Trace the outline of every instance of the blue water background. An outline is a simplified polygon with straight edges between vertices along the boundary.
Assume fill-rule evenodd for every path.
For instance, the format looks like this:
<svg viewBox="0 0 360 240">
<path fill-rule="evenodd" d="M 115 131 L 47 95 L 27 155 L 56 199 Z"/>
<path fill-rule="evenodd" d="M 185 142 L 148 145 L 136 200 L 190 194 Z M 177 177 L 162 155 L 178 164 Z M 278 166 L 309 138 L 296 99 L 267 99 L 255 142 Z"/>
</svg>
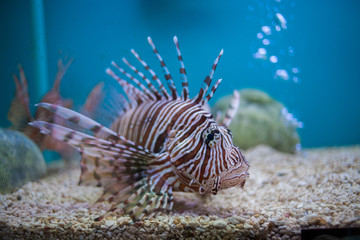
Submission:
<svg viewBox="0 0 360 240">
<path fill-rule="evenodd" d="M 223 81 L 211 102 L 212 104 L 221 97 L 231 93 L 233 89 L 252 88 L 262 89 L 281 102 L 304 123 L 304 128 L 299 130 L 304 147 L 334 146 L 360 144 L 360 100 L 359 96 L 360 84 L 360 13 L 360 1 L 355 0 L 335 1 L 312 1 L 308 0 L 282 1 L 280 10 L 288 20 L 288 30 L 280 32 L 276 43 L 278 48 L 290 46 L 295 49 L 295 54 L 291 59 L 292 63 L 301 69 L 299 84 L 273 78 L 272 69 L 261 64 L 254 60 L 252 55 L 257 48 L 256 36 L 262 25 L 271 21 L 259 8 L 259 1 L 226 1 L 160 0 L 150 1 L 144 0 L 116 1 L 82 0 L 77 1 L 65 0 L 44 2 L 49 82 L 50 87 L 55 76 L 57 59 L 66 55 L 75 59 L 61 85 L 61 93 L 65 97 L 74 99 L 76 106 L 83 104 L 87 95 L 93 86 L 101 80 L 113 85 L 113 80 L 105 73 L 105 69 L 110 66 L 110 61 L 114 60 L 120 63 L 123 56 L 136 63 L 129 50 L 134 47 L 156 72 L 161 76 L 161 70 L 146 40 L 147 35 L 152 37 L 175 79 L 179 82 L 178 64 L 172 38 L 174 34 L 178 36 L 188 74 L 190 89 L 192 96 L 197 92 L 210 69 L 212 62 L 223 47 L 224 55 L 215 74 L 216 79 L 222 77 Z M 34 67 L 34 56 L 35 46 L 31 28 L 30 2 L 23 0 L 2 0 L 0 4 L 0 75 L 1 79 L 0 126 L 5 127 L 9 126 L 6 116 L 15 88 L 10 74 L 17 71 L 17 63 L 21 62 L 25 70 L 30 86 L 30 101 L 32 106 L 40 100 L 34 96 L 35 87 L 31 84 L 35 76 Z M 262 1 L 264 7 L 273 5 L 275 1 Z M 258 6 L 252 12 L 250 6 Z"/>
</svg>

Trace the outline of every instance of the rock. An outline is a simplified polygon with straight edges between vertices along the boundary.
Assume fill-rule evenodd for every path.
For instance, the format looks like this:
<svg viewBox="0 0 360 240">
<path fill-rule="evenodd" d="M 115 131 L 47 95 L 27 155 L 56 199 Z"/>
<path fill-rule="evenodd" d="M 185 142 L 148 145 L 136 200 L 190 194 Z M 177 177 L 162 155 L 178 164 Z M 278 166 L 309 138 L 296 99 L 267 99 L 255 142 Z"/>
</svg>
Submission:
<svg viewBox="0 0 360 240">
<path fill-rule="evenodd" d="M 20 186 L 29 181 L 33 181 L 38 179 L 46 173 L 46 165 L 42 154 L 34 142 L 21 133 L 16 131 L 4 129 L 0 129 L 0 193 L 4 193 L 9 192 L 15 188 Z"/>
<path fill-rule="evenodd" d="M 227 226 L 227 222 L 222 219 L 218 219 L 216 220 L 211 224 L 215 227 L 218 228 L 225 228 Z"/>
<path fill-rule="evenodd" d="M 296 146 L 300 141 L 296 126 L 284 117 L 282 113 L 284 106 L 270 97 L 269 95 L 259 90 L 253 89 L 245 89 L 240 91 L 241 100 L 239 108 L 232 122 L 229 127 L 233 134 L 234 144 L 243 149 L 247 149 L 262 144 L 268 145 L 280 151 L 294 153 L 296 150 Z M 212 109 L 212 111 L 215 115 L 218 111 L 224 113 L 228 107 L 232 95 L 228 95 L 218 100 L 218 101 Z"/>
</svg>

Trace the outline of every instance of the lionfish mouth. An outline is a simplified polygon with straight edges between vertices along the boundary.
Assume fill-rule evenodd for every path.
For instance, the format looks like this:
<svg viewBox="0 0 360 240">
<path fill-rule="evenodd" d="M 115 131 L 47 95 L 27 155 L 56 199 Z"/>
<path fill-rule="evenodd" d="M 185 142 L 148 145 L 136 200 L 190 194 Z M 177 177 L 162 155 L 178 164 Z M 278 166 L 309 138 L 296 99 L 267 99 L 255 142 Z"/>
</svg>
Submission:
<svg viewBox="0 0 360 240">
<path fill-rule="evenodd" d="M 249 167 L 248 161 L 244 160 L 241 165 L 240 165 L 221 174 L 221 180 L 222 178 L 221 184 L 219 187 L 220 189 L 224 189 L 236 186 L 243 188 L 247 179 L 248 177 L 249 179 L 249 175 L 248 171 Z"/>
</svg>

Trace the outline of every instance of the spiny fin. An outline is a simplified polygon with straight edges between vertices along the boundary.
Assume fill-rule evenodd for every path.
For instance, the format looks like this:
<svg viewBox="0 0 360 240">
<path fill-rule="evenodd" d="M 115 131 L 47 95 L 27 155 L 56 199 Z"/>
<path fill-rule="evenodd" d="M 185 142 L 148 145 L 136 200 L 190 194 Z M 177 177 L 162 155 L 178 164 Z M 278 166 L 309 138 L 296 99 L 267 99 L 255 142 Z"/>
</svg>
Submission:
<svg viewBox="0 0 360 240">
<path fill-rule="evenodd" d="M 212 79 L 217 66 L 218 62 L 220 58 L 223 54 L 223 49 L 222 49 L 219 54 L 218 56 L 215 60 L 212 66 L 211 70 L 209 74 L 204 80 L 204 82 L 198 94 L 193 98 L 193 102 L 199 104 L 202 100 L 211 84 Z"/>
<path fill-rule="evenodd" d="M 240 95 L 239 91 L 235 90 L 233 91 L 233 95 L 230 101 L 230 103 L 228 107 L 224 117 L 220 124 L 221 125 L 228 127 L 236 114 L 237 111 L 240 104 Z"/>
<path fill-rule="evenodd" d="M 116 68 L 123 74 L 137 85 L 148 97 L 148 99 L 152 100 L 156 100 L 156 99 L 155 95 L 148 90 L 139 80 L 134 77 L 129 73 L 127 72 L 122 68 L 117 65 L 115 61 L 112 61 L 111 64 L 112 65 Z"/>
<path fill-rule="evenodd" d="M 148 42 L 149 44 L 152 48 L 155 55 L 159 61 L 163 71 L 163 73 L 168 84 L 169 89 L 170 89 L 172 94 L 173 100 L 176 100 L 178 96 L 177 94 L 177 90 L 174 84 L 173 80 L 169 71 L 164 61 L 159 53 L 152 40 L 151 37 L 148 37 Z"/>
<path fill-rule="evenodd" d="M 189 97 L 189 91 L 187 78 L 185 66 L 183 61 L 177 37 L 175 35 L 173 39 L 173 40 L 176 47 L 178 58 L 180 66 L 180 71 L 182 82 L 182 98 L 185 102 Z"/>
<path fill-rule="evenodd" d="M 66 120 L 75 124 L 81 127 L 89 130 L 104 137 L 106 139 L 113 139 L 115 140 L 120 138 L 117 133 L 93 120 L 79 113 L 67 108 L 48 103 L 40 103 L 36 105 L 36 106 L 48 109 L 56 115 L 61 117 Z"/>
<path fill-rule="evenodd" d="M 160 80 L 155 73 L 144 60 L 140 58 L 139 54 L 133 49 L 131 49 L 131 52 L 135 57 L 143 66 L 152 76 L 152 78 L 157 84 L 161 92 L 165 98 L 165 99 L 169 99 L 170 96 L 169 95 L 166 89 Z"/>
<path fill-rule="evenodd" d="M 147 85 L 151 92 L 155 95 L 157 100 L 161 100 L 162 96 L 161 95 L 158 91 L 146 76 L 140 71 L 126 60 L 126 58 L 122 58 L 122 61 L 133 71 L 145 81 Z"/>
<path fill-rule="evenodd" d="M 218 79 L 216 83 L 213 86 L 210 93 L 207 95 L 205 99 L 203 99 L 200 105 L 204 106 L 207 102 L 209 102 L 212 97 L 217 89 L 217 88 L 221 82 L 222 80 L 223 79 Z"/>
<path fill-rule="evenodd" d="M 130 106 L 133 107 L 134 107 L 140 104 L 146 100 L 147 98 L 147 96 L 141 91 L 137 88 L 136 88 L 131 84 L 130 84 L 121 78 L 117 75 L 109 68 L 107 68 L 106 71 L 106 73 L 112 77 L 120 84 L 128 98 Z"/>
</svg>

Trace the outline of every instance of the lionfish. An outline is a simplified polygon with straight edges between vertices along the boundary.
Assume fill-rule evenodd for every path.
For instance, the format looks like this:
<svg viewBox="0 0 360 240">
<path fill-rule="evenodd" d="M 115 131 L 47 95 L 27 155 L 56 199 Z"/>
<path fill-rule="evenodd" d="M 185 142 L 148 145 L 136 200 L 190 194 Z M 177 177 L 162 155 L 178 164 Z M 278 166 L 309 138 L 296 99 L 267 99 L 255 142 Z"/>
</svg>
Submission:
<svg viewBox="0 0 360 240">
<path fill-rule="evenodd" d="M 30 124 L 39 128 L 42 132 L 67 143 L 76 148 L 82 154 L 80 184 L 93 184 L 104 187 L 103 195 L 96 201 L 109 201 L 112 205 L 105 215 L 94 220 L 100 220 L 115 210 L 122 209 L 124 214 L 128 214 L 136 221 L 142 219 L 146 216 L 151 217 L 162 211 L 170 211 L 173 206 L 173 191 L 207 193 L 217 194 L 218 190 L 236 186 L 243 187 L 248 176 L 249 163 L 239 149 L 233 145 L 231 131 L 227 128 L 239 103 L 239 93 L 235 92 L 230 105 L 220 124 L 217 124 L 211 113 L 205 110 L 204 106 L 212 97 L 220 83 L 221 79 L 216 82 L 206 96 L 223 49 L 217 57 L 198 94 L 190 99 L 187 77 L 177 37 L 175 36 L 174 41 L 180 66 L 180 73 L 182 81 L 181 95 L 179 95 L 169 71 L 152 40 L 149 36 L 148 41 L 155 55 L 159 61 L 170 91 L 167 90 L 156 74 L 134 49 L 130 51 L 150 74 L 157 87 L 140 71 L 123 57 L 123 62 L 135 73 L 144 80 L 144 84 L 113 61 L 112 65 L 129 79 L 127 81 L 115 74 L 109 67 L 105 72 L 115 79 L 122 86 L 127 98 L 123 97 L 123 110 L 109 128 L 81 114 L 66 108 L 46 103 L 41 103 L 37 105 L 49 110 L 87 131 L 92 132 L 91 135 L 62 126 L 42 121 L 35 121 Z"/>
</svg>

